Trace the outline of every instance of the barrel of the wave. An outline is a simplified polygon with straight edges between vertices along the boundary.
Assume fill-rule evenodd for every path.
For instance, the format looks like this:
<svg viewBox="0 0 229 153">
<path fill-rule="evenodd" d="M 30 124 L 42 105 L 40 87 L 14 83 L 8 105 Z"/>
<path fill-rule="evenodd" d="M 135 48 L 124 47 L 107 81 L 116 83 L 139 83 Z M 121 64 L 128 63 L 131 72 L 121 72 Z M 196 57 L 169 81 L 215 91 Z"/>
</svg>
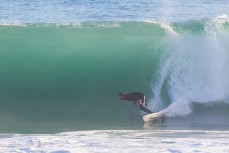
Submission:
<svg viewBox="0 0 229 153">
<path fill-rule="evenodd" d="M 0 98 L 1 96 L 0 119 L 2 122 L 0 128 L 7 132 L 9 130 L 8 125 L 12 125 L 12 130 L 21 128 L 24 130 L 42 130 L 52 119 L 51 131 L 56 129 L 75 128 L 84 129 L 93 126 L 103 127 L 120 125 L 129 126 L 124 117 L 129 113 L 125 110 L 128 106 L 124 106 L 117 102 L 117 98 L 116 94 L 121 89 L 128 90 L 136 89 L 148 94 L 152 93 L 149 88 L 152 77 L 157 68 L 162 51 L 163 52 L 165 41 L 165 33 L 158 23 L 130 22 L 112 22 L 92 23 L 82 23 L 80 27 L 72 25 L 60 25 L 52 24 L 48 26 L 45 24 L 29 24 L 25 27 L 17 26 L 0 26 L 0 46 Z"/>
</svg>

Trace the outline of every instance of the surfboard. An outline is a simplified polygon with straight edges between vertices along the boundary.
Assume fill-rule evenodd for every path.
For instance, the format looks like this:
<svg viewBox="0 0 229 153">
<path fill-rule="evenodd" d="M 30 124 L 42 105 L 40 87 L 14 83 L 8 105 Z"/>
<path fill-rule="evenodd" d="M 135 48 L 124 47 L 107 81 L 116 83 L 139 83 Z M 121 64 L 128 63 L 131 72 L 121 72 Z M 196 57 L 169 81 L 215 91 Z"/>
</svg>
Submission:
<svg viewBox="0 0 229 153">
<path fill-rule="evenodd" d="M 163 117 L 164 114 L 163 111 L 159 111 L 161 112 L 158 112 L 150 114 L 143 116 L 143 118 L 144 122 L 148 122 L 153 121 L 162 117 Z"/>
</svg>

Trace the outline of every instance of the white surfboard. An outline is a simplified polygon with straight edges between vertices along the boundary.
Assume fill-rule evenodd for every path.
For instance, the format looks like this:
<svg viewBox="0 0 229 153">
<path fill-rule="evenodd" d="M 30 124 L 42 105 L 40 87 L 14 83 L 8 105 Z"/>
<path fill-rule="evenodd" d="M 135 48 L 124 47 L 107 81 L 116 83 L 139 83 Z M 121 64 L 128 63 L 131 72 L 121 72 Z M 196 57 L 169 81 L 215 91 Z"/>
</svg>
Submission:
<svg viewBox="0 0 229 153">
<path fill-rule="evenodd" d="M 171 114 L 168 116 L 172 117 L 184 115 L 187 115 L 191 113 L 190 107 L 191 101 L 190 99 L 189 101 L 188 95 L 186 95 L 182 97 L 171 104 L 166 108 L 158 112 L 150 114 L 143 116 L 143 119 L 145 123 L 149 122 L 154 121 L 161 118 L 166 115 L 167 116 L 169 115 L 167 114 Z M 186 110 L 181 112 L 176 108 L 182 108 Z"/>
<path fill-rule="evenodd" d="M 150 114 L 143 116 L 143 118 L 144 122 L 148 122 L 153 121 L 162 117 L 163 117 L 164 113 L 164 111 L 159 111 L 161 112 L 158 112 Z"/>
</svg>

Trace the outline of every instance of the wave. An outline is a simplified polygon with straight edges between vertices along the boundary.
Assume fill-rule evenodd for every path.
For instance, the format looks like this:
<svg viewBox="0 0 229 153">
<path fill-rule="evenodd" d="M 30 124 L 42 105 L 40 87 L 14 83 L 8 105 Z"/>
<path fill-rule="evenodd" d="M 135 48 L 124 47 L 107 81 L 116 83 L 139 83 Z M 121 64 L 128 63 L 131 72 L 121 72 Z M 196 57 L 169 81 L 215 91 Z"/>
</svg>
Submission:
<svg viewBox="0 0 229 153">
<path fill-rule="evenodd" d="M 0 122 L 5 123 L 0 126 L 1 131 L 38 131 L 47 127 L 46 131 L 60 131 L 80 129 L 96 129 L 118 127 L 131 127 L 132 123 L 129 119 L 130 113 L 139 114 L 130 110 L 130 105 L 119 101 L 117 94 L 121 91 L 125 92 L 140 91 L 145 93 L 149 100 L 150 109 L 157 111 L 168 107 L 167 117 L 171 117 L 189 115 L 195 112 L 192 107 L 193 103 L 207 104 L 228 103 L 229 73 L 227 69 L 228 63 L 228 38 L 229 25 L 227 16 L 222 16 L 215 19 L 197 20 L 171 23 L 150 21 L 136 21 L 92 22 L 57 24 L 51 24 L 27 23 L 22 26 L 16 24 L 0 25 L 0 74 L 1 78 L 0 95 L 1 102 L 0 115 Z M 137 115 L 136 120 L 141 123 L 141 117 Z M 138 110 L 137 106 L 133 111 Z"/>
</svg>

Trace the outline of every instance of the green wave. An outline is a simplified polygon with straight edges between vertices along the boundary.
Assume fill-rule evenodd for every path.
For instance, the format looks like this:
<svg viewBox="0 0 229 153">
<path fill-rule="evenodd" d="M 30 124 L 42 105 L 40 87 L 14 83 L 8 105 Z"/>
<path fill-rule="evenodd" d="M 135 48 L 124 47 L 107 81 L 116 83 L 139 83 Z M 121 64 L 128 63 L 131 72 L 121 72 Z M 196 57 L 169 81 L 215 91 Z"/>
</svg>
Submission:
<svg viewBox="0 0 229 153">
<path fill-rule="evenodd" d="M 47 24 L 3 25 L 0 26 L 0 112 L 0 122 L 2 123 L 0 127 L 0 132 L 34 132 L 38 131 L 43 132 L 48 131 L 50 132 L 70 130 L 84 129 L 106 128 L 131 127 L 133 123 L 129 120 L 130 108 L 130 104 L 119 101 L 117 93 L 121 91 L 125 92 L 140 91 L 145 93 L 151 103 L 155 103 L 151 99 L 154 95 L 161 97 L 164 101 L 157 102 L 159 106 L 151 109 L 156 109 L 167 106 L 174 101 L 174 97 L 172 89 L 171 79 L 174 75 L 173 72 L 182 72 L 171 68 L 164 71 L 169 71 L 163 80 L 162 73 L 165 68 L 164 64 L 172 57 L 178 60 L 182 58 L 178 52 L 170 52 L 178 49 L 174 43 L 195 41 L 195 38 L 201 38 L 205 35 L 209 35 L 205 27 L 214 21 L 191 21 L 184 23 L 169 23 L 171 24 L 152 22 L 102 22 L 71 24 Z M 138 109 L 135 105 L 133 114 L 137 114 L 134 122 L 138 127 L 141 122 L 141 118 L 138 114 Z M 175 31 L 179 36 L 180 41 L 172 42 L 178 37 L 170 32 L 168 27 Z M 228 26 L 227 22 L 222 27 L 227 37 Z M 187 63 L 173 63 L 173 66 L 179 64 L 187 65 Z M 192 47 L 193 43 L 186 43 L 188 47 Z M 176 54 L 175 58 L 170 54 Z M 199 98 L 194 97 L 193 101 Z M 194 39 L 185 39 L 190 37 Z"/>
</svg>

